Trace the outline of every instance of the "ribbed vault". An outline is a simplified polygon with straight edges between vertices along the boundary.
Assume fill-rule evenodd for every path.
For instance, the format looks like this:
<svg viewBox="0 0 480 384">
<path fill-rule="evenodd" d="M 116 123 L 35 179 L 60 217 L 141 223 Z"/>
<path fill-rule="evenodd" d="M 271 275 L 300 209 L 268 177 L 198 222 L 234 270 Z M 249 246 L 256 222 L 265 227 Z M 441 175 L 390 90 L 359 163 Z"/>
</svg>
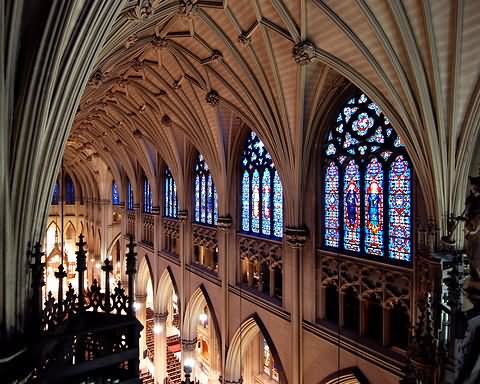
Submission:
<svg viewBox="0 0 480 384">
<path fill-rule="evenodd" d="M 187 142 L 203 153 L 212 171 L 219 192 L 221 212 L 226 206 L 226 161 L 232 156 L 234 131 L 242 125 L 255 130 L 266 144 L 280 172 L 287 196 L 286 223 L 294 225 L 302 221 L 302 209 L 296 202 L 303 191 L 307 164 L 315 148 L 315 139 L 327 128 L 325 118 L 338 93 L 352 82 L 380 104 L 406 143 L 424 194 L 437 197 L 427 201 L 429 215 L 439 218 L 448 211 L 461 210 L 473 151 L 472 141 L 478 136 L 480 93 L 479 73 L 480 49 L 474 38 L 478 33 L 480 8 L 475 1 L 347 1 L 201 1 L 129 2 L 113 28 L 82 99 L 65 154 L 70 167 L 88 168 L 87 160 L 92 154 L 101 156 L 114 173 L 127 173 L 132 179 L 137 163 L 149 178 L 158 172 L 156 153 L 171 168 L 180 190 L 183 185 Z"/>
</svg>

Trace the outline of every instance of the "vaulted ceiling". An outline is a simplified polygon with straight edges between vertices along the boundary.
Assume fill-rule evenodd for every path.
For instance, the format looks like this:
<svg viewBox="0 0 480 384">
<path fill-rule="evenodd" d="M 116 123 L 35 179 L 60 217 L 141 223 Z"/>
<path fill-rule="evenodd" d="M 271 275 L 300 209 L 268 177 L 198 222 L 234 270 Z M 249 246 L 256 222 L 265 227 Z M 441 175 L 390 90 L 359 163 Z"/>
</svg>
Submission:
<svg viewBox="0 0 480 384">
<path fill-rule="evenodd" d="M 303 192 L 309 164 L 318 148 L 317 141 L 328 127 L 329 113 L 337 105 L 339 96 L 352 83 L 364 91 L 381 106 L 406 144 L 424 195 L 436 198 L 426 199 L 428 214 L 438 217 L 453 210 L 461 211 L 479 127 L 480 111 L 480 2 L 473 0 L 407 0 L 403 1 L 363 0 L 204 0 L 128 1 L 107 39 L 81 101 L 65 152 L 66 165 L 88 179 L 94 177 L 90 160 L 99 156 L 118 178 L 122 170 L 132 179 L 138 163 L 148 177 L 155 177 L 157 153 L 171 168 L 181 189 L 185 177 L 182 172 L 191 145 L 204 154 L 215 178 L 220 199 L 226 195 L 228 168 L 238 148 L 238 133 L 245 128 L 254 129 L 270 150 L 292 202 L 287 209 L 287 223 L 294 224 L 302 221 L 298 198 Z"/>
</svg>

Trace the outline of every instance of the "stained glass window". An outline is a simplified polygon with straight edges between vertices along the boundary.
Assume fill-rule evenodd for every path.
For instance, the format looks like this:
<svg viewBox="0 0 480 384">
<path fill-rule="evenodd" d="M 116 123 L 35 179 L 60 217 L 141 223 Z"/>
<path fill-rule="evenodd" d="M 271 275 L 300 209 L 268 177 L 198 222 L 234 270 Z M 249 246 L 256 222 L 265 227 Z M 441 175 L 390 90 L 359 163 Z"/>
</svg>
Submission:
<svg viewBox="0 0 480 384">
<path fill-rule="evenodd" d="M 58 205 L 59 204 L 60 196 L 60 190 L 59 183 L 60 182 L 56 181 L 53 188 L 52 203 L 50 204 L 54 205 Z"/>
<path fill-rule="evenodd" d="M 143 198 L 143 209 L 144 213 L 151 213 L 152 211 L 152 190 L 147 178 L 145 176 L 144 180 L 143 191 L 144 200 Z"/>
<path fill-rule="evenodd" d="M 411 261 L 411 225 L 412 193 L 411 189 L 412 171 L 408 155 L 405 146 L 378 105 L 362 93 L 349 99 L 340 110 L 334 126 L 330 131 L 324 148 L 326 160 L 323 176 L 323 242 L 325 247 L 360 255 L 366 255 L 376 258 L 387 257 L 394 260 Z"/>
<path fill-rule="evenodd" d="M 65 178 L 65 204 L 75 204 L 75 189 L 73 181 L 70 175 L 66 175 Z"/>
<path fill-rule="evenodd" d="M 275 381 L 279 383 L 279 368 L 273 356 L 269 346 L 266 340 L 262 336 L 263 342 L 263 373 Z"/>
<path fill-rule="evenodd" d="M 263 143 L 255 133 L 251 132 L 248 136 L 246 142 L 242 155 L 242 174 L 241 197 L 242 201 L 241 205 L 242 229 L 245 232 L 279 238 L 283 236 L 283 190 L 281 181 L 270 155 L 265 147 Z"/>
<path fill-rule="evenodd" d="M 116 184 L 115 181 L 112 181 L 112 204 L 115 205 L 119 205 L 120 203 L 120 199 L 118 189 Z"/>
<path fill-rule="evenodd" d="M 210 170 L 202 154 L 199 154 L 196 160 L 194 171 L 194 221 L 198 223 L 217 225 L 218 213 L 217 193 Z"/>
<path fill-rule="evenodd" d="M 164 188 L 164 215 L 167 217 L 177 217 L 178 203 L 177 199 L 176 184 L 174 179 L 168 167 L 165 171 Z"/>
<path fill-rule="evenodd" d="M 131 184 L 129 180 L 128 182 L 127 187 L 127 210 L 134 210 L 134 202 L 133 189 Z"/>
</svg>

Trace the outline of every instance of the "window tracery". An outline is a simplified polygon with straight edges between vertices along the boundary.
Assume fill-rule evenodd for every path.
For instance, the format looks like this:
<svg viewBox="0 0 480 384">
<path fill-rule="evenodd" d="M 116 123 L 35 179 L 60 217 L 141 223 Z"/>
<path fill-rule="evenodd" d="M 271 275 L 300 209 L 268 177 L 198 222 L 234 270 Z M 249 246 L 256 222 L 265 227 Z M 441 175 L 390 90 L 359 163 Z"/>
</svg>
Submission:
<svg viewBox="0 0 480 384">
<path fill-rule="evenodd" d="M 202 154 L 199 154 L 196 160 L 194 171 L 194 222 L 205 224 L 216 225 L 218 218 L 218 205 L 217 194 L 210 170 Z"/>
<path fill-rule="evenodd" d="M 65 204 L 67 204 L 71 205 L 75 204 L 75 189 L 73 181 L 70 175 L 67 174 L 65 177 Z"/>
<path fill-rule="evenodd" d="M 403 143 L 378 105 L 371 100 L 363 93 L 349 99 L 343 106 L 337 117 L 336 127 L 330 130 L 325 148 L 326 162 L 324 169 L 323 220 L 324 229 L 323 242 L 324 246 L 353 254 L 410 262 L 412 255 L 411 217 L 412 201 L 412 169 Z"/>
<path fill-rule="evenodd" d="M 242 157 L 241 208 L 241 228 L 244 232 L 268 236 L 269 237 L 281 238 L 283 234 L 283 187 L 279 176 L 271 157 L 260 138 L 252 131 L 247 138 Z"/>
<path fill-rule="evenodd" d="M 115 205 L 119 205 L 120 203 L 120 198 L 117 185 L 116 185 L 115 181 L 112 181 L 112 204 Z"/>
<path fill-rule="evenodd" d="M 60 196 L 60 188 L 58 180 L 57 180 L 54 185 L 53 189 L 52 202 L 51 204 L 53 205 L 57 205 L 59 204 Z"/>
<path fill-rule="evenodd" d="M 134 209 L 134 202 L 133 189 L 131 184 L 129 180 L 127 186 L 127 210 L 133 211 Z"/>
<path fill-rule="evenodd" d="M 143 198 L 144 196 L 143 205 L 143 209 L 144 213 L 152 213 L 152 192 L 151 187 L 147 178 L 145 177 L 144 176 L 143 193 Z"/>
<path fill-rule="evenodd" d="M 176 188 L 176 184 L 174 179 L 168 167 L 165 171 L 165 177 L 164 200 L 164 216 L 176 218 L 177 217 L 178 205 Z"/>
</svg>

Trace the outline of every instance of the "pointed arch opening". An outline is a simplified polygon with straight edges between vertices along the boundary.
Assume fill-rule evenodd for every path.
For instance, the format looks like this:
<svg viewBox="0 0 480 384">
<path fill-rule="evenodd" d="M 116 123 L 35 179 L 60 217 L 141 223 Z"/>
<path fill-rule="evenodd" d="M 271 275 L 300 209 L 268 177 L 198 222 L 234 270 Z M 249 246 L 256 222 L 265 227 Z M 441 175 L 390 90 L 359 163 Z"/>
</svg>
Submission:
<svg viewBox="0 0 480 384">
<path fill-rule="evenodd" d="M 267 330 L 260 318 L 257 314 L 253 314 L 242 323 L 235 333 L 230 344 L 227 354 L 225 369 L 225 379 L 235 382 L 242 378 L 244 384 L 253 384 L 263 377 L 282 384 L 286 384 L 287 382 L 283 367 L 277 350 L 274 343 Z"/>
</svg>

